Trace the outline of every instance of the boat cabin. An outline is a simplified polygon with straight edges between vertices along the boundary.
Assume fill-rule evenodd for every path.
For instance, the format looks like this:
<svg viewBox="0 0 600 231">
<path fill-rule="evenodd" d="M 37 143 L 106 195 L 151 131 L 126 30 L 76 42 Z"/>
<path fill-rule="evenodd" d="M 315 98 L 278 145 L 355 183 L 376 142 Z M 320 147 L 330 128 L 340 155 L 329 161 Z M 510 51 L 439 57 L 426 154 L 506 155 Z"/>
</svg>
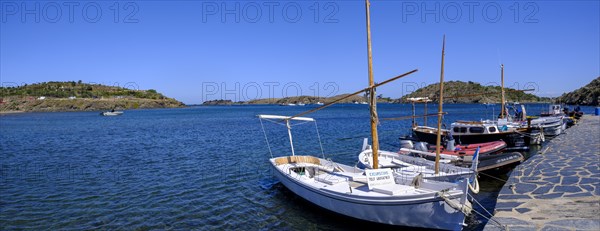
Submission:
<svg viewBox="0 0 600 231">
<path fill-rule="evenodd" d="M 500 131 L 496 124 L 492 123 L 479 122 L 475 121 L 457 121 L 459 122 L 452 123 L 451 126 L 451 130 L 454 135 L 480 134 L 488 134 L 499 133 Z"/>
</svg>

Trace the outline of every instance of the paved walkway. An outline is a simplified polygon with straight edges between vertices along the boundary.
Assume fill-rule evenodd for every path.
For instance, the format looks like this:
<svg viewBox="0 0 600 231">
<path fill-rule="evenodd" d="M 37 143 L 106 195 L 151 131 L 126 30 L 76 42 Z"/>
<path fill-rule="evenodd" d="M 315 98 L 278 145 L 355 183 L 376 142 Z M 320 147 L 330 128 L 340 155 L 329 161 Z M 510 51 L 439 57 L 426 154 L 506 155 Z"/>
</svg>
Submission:
<svg viewBox="0 0 600 231">
<path fill-rule="evenodd" d="M 545 145 L 539 153 L 518 166 L 512 173 L 508 181 L 501 190 L 497 202 L 494 218 L 510 230 L 600 230 L 600 116 L 586 116 L 577 125 L 567 129 L 566 133 L 555 138 Z M 491 220 L 485 226 L 484 230 L 504 230 Z"/>
</svg>

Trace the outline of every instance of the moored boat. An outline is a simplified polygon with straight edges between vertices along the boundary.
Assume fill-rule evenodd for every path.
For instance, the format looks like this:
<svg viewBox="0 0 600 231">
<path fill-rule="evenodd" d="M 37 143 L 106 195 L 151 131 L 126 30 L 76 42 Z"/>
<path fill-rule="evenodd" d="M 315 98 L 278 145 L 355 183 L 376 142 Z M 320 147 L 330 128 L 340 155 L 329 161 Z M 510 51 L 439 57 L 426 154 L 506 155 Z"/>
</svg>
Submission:
<svg viewBox="0 0 600 231">
<path fill-rule="evenodd" d="M 451 134 L 457 144 L 471 144 L 493 142 L 501 140 L 505 142 L 509 148 L 517 149 L 526 147 L 528 144 L 527 140 L 524 135 L 525 129 L 520 129 L 513 127 L 504 127 L 498 128 L 497 122 L 489 121 L 458 121 L 451 124 L 451 130 L 442 129 L 442 135 L 447 137 Z M 417 126 L 412 129 L 413 134 L 419 141 L 423 141 L 431 144 L 435 143 L 437 128 L 422 126 Z"/>
<path fill-rule="evenodd" d="M 463 205 L 468 203 L 466 196 L 468 182 L 463 181 L 459 184 L 435 181 L 425 179 L 419 183 L 419 188 L 411 184 L 412 180 L 403 181 L 370 187 L 368 180 L 376 175 L 380 177 L 390 177 L 391 170 L 386 174 L 376 171 L 370 174 L 369 170 L 363 170 L 311 156 L 286 156 L 286 157 L 271 158 L 270 162 L 274 170 L 274 174 L 284 186 L 297 195 L 321 207 L 334 212 L 355 218 L 383 224 L 451 230 L 461 230 L 464 220 L 464 212 L 455 208 L 449 204 Z M 466 209 L 469 205 L 462 207 Z"/>
<path fill-rule="evenodd" d="M 374 169 L 362 169 L 313 156 L 303 155 L 295 155 L 290 121 L 312 122 L 316 121 L 312 118 L 269 115 L 259 115 L 260 119 L 284 121 L 287 128 L 292 152 L 290 156 L 273 157 L 269 160 L 275 177 L 288 189 L 306 200 L 325 209 L 354 218 L 384 224 L 403 226 L 452 230 L 460 230 L 464 224 L 465 214 L 470 212 L 471 205 L 467 199 L 470 181 L 475 181 L 474 174 L 465 175 L 471 179 L 457 177 L 455 182 L 443 182 L 425 178 L 418 174 L 411 176 L 394 171 L 390 168 Z M 460 169 L 450 165 L 450 169 Z"/>
<path fill-rule="evenodd" d="M 484 156 L 500 152 L 506 148 L 507 146 L 505 142 L 501 140 L 497 141 L 482 143 L 469 144 L 461 145 L 462 144 L 454 145 L 452 140 L 448 140 L 446 147 L 442 146 L 441 147 L 440 153 L 446 155 L 451 156 L 455 156 L 465 161 L 470 162 L 474 154 L 478 151 L 481 156 Z M 430 152 L 435 154 L 435 146 L 428 144 L 425 142 L 417 142 L 416 144 L 410 140 L 401 140 L 401 147 L 404 148 Z"/>
<path fill-rule="evenodd" d="M 496 170 L 501 168 L 508 169 L 517 165 L 524 160 L 524 156 L 520 152 L 500 153 L 507 145 L 502 141 L 466 145 L 465 146 L 457 145 L 457 147 L 463 147 L 465 151 L 461 153 L 461 150 L 450 151 L 455 149 L 451 147 L 447 147 L 441 152 L 441 158 L 447 160 L 447 163 L 462 167 L 469 167 L 479 172 L 491 170 Z M 406 155 L 419 156 L 431 160 L 435 160 L 435 150 L 424 142 L 418 142 L 414 144 L 409 140 L 402 140 L 399 155 Z M 478 163 L 474 169 L 473 166 L 473 154 L 476 153 L 479 149 L 480 154 L 478 158 Z"/>
<path fill-rule="evenodd" d="M 117 111 L 113 110 L 111 111 L 101 112 L 100 115 L 105 116 L 118 116 L 123 114 L 123 111 Z"/>
</svg>

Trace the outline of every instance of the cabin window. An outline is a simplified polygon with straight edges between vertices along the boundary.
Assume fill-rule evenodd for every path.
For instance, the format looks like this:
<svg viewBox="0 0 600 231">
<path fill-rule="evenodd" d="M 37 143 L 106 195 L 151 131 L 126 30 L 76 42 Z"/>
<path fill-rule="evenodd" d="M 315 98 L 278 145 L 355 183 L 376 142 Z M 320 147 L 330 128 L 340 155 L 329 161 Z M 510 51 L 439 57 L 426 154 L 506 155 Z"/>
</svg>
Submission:
<svg viewBox="0 0 600 231">
<path fill-rule="evenodd" d="M 470 127 L 469 130 L 470 133 L 482 133 L 484 132 L 484 128 L 480 127 Z"/>
<path fill-rule="evenodd" d="M 466 127 L 454 127 L 453 130 L 454 133 L 466 133 L 467 129 Z"/>
<path fill-rule="evenodd" d="M 496 128 L 494 127 L 489 127 L 488 129 L 490 133 L 496 132 Z"/>
</svg>

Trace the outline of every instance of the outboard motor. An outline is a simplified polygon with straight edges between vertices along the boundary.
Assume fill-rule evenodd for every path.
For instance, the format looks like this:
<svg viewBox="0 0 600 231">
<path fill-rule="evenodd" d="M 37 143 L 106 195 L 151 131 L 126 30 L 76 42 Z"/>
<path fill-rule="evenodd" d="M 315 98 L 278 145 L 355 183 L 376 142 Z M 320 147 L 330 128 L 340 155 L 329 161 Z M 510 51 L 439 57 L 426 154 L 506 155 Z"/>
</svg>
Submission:
<svg viewBox="0 0 600 231">
<path fill-rule="evenodd" d="M 446 150 L 453 151 L 455 151 L 456 150 L 455 145 L 455 141 L 453 137 L 452 131 L 451 130 L 445 140 L 445 146 Z"/>
<path fill-rule="evenodd" d="M 424 152 L 428 151 L 427 144 L 426 142 L 416 142 L 414 146 L 414 149 L 417 150 L 422 151 L 426 151 Z"/>
<path fill-rule="evenodd" d="M 414 149 L 413 141 L 409 140 L 400 140 L 400 146 L 401 148 Z"/>
<path fill-rule="evenodd" d="M 446 149 L 446 150 L 451 151 L 455 151 L 455 140 L 452 138 L 451 138 L 447 140 Z"/>
</svg>

